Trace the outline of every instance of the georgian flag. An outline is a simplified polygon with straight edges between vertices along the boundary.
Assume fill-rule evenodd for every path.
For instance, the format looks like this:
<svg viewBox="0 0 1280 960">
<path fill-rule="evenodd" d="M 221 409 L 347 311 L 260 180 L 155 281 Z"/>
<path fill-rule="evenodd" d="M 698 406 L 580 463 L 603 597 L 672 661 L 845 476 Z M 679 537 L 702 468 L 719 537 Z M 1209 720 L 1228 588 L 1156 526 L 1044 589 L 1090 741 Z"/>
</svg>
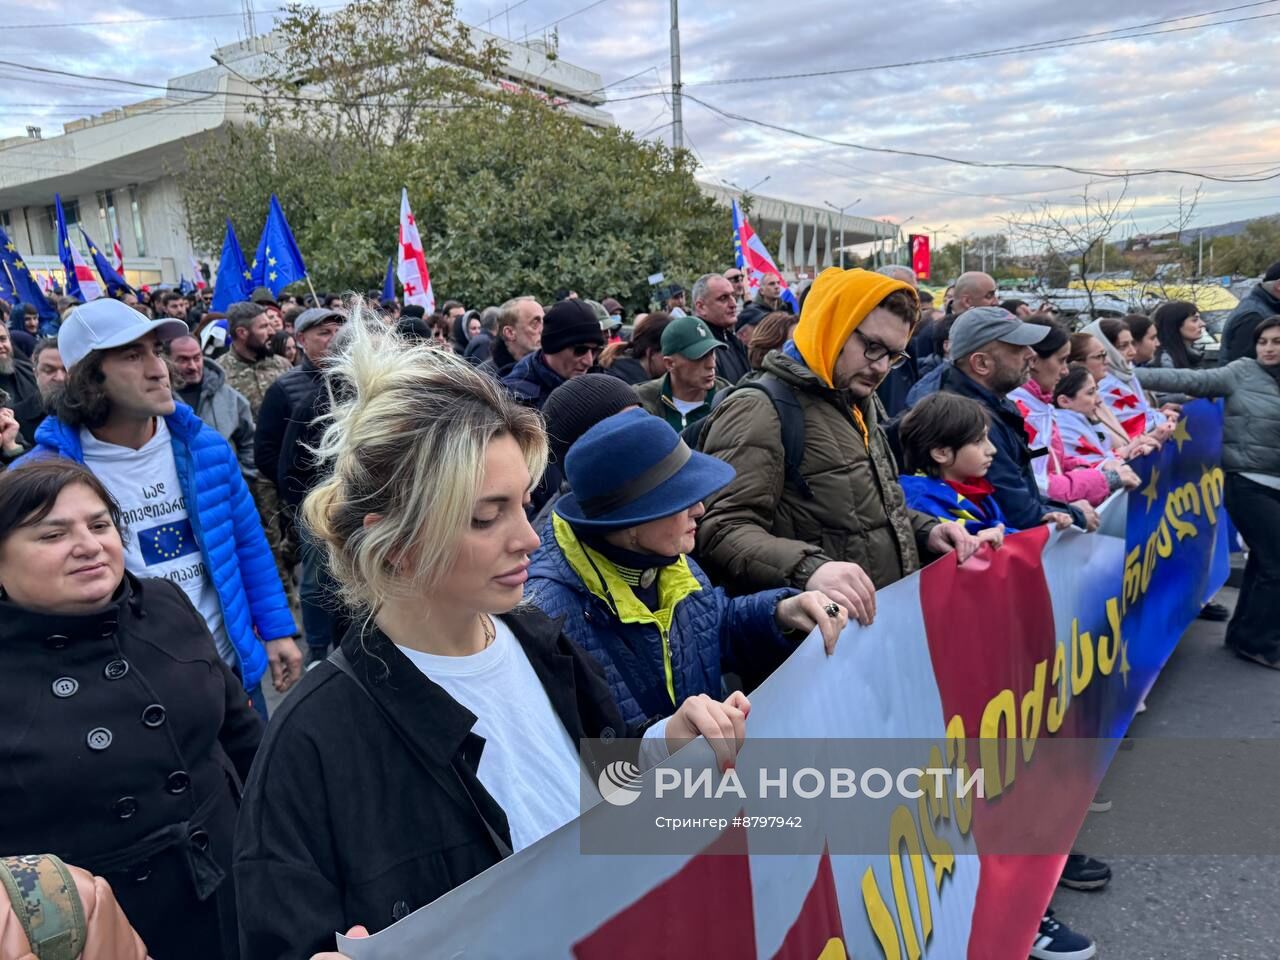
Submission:
<svg viewBox="0 0 1280 960">
<path fill-rule="evenodd" d="M 402 188 L 402 196 L 399 232 L 397 275 L 403 290 L 403 299 L 406 304 L 421 305 L 429 314 L 435 311 L 435 301 L 424 250 L 414 216 L 411 211 L 406 188 Z"/>
<path fill-rule="evenodd" d="M 788 303 L 795 312 L 799 314 L 799 304 L 762 242 L 756 234 L 735 200 L 732 205 L 734 234 L 735 259 L 738 267 L 746 272 L 748 288 L 753 299 L 763 277 L 773 274 L 778 275 L 782 288 L 779 298 Z"/>
<path fill-rule="evenodd" d="M 204 290 L 207 285 L 205 280 L 201 263 L 194 255 L 190 259 L 194 274 L 194 282 L 197 290 Z"/>
<path fill-rule="evenodd" d="M 124 264 L 121 242 L 118 231 L 113 236 L 112 250 L 114 258 L 114 269 L 123 276 Z"/>
</svg>

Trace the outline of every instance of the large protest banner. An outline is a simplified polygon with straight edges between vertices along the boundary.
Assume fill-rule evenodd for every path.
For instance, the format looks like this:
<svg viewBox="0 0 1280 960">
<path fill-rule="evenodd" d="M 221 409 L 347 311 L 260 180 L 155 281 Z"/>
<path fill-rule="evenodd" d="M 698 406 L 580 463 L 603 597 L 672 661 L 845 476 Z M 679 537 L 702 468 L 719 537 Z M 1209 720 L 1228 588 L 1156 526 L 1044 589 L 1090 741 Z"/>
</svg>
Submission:
<svg viewBox="0 0 1280 960">
<path fill-rule="evenodd" d="M 597 804 L 572 823 L 370 939 L 339 941 L 354 960 L 426 957 L 703 958 L 1024 958 L 1095 788 L 1137 707 L 1200 606 L 1225 581 L 1227 544 L 1220 469 L 1221 411 L 1200 400 L 1188 406 L 1175 440 L 1137 465 L 1145 487 L 1107 503 L 1100 533 L 1026 531 L 961 566 L 949 557 L 878 593 L 878 618 L 870 628 L 850 627 L 830 659 L 812 635 L 753 695 L 748 737 L 731 780 L 749 783 L 784 751 L 818 757 L 823 743 L 873 742 L 924 753 L 919 765 L 983 773 L 985 796 L 934 791 L 858 804 L 829 799 L 796 817 L 779 816 L 779 801 L 725 791 L 691 818 L 677 796 L 662 793 L 665 769 L 709 750 L 697 742 L 642 779 L 629 799 Z M 1027 840 L 1043 827 L 1043 847 Z"/>
</svg>

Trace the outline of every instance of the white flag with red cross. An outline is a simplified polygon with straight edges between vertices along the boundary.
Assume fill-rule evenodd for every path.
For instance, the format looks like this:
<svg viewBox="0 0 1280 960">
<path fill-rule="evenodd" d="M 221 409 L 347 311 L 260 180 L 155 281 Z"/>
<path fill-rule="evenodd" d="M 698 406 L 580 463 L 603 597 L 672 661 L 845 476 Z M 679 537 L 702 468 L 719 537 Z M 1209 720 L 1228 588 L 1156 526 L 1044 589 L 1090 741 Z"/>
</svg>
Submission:
<svg viewBox="0 0 1280 960">
<path fill-rule="evenodd" d="M 421 305 L 428 314 L 435 311 L 435 301 L 424 250 L 415 219 L 410 207 L 406 189 L 402 189 L 402 198 L 400 215 L 397 275 L 403 289 L 404 303 Z"/>
</svg>

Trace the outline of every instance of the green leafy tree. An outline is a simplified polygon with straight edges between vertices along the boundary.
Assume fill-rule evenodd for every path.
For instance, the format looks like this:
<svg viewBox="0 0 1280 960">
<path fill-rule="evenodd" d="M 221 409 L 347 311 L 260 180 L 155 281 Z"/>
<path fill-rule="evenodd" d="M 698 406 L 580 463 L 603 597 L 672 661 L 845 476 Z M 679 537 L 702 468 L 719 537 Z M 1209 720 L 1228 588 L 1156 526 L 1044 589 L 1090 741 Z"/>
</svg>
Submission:
<svg viewBox="0 0 1280 960">
<path fill-rule="evenodd" d="M 636 309 L 648 303 L 648 275 L 662 271 L 669 279 L 692 278 L 726 264 L 732 253 L 730 213 L 698 190 L 691 156 L 615 128 L 595 129 L 533 96 L 504 92 L 484 83 L 485 72 L 501 60 L 494 51 L 470 51 L 464 31 L 440 31 L 466 66 L 440 68 L 413 90 L 413 117 L 403 117 L 410 94 L 391 88 L 418 82 L 387 63 L 403 55 L 399 48 L 366 42 L 366 31 L 384 28 L 297 9 L 282 25 L 280 64 L 311 62 L 286 52 L 321 47 L 367 68 L 323 76 L 332 64 L 326 56 L 307 74 L 272 73 L 272 98 L 260 111 L 258 126 L 237 126 L 190 149 L 180 181 L 196 249 L 218 251 L 228 215 L 246 246 L 260 233 L 270 193 L 277 193 L 318 290 L 361 290 L 379 286 L 388 255 L 394 253 L 401 187 L 408 188 L 437 293 L 473 304 L 496 303 L 521 293 L 546 298 L 563 286 L 593 297 L 613 296 Z M 395 0 L 394 7 L 411 7 L 424 22 L 440 23 L 439 10 L 453 11 L 448 0 Z"/>
</svg>

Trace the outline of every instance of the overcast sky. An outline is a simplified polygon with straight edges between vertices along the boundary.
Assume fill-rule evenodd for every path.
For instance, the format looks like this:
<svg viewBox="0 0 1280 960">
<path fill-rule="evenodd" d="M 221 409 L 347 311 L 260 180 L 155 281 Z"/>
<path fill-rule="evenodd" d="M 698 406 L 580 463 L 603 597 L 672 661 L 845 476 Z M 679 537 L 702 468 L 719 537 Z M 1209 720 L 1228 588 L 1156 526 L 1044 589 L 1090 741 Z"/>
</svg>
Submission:
<svg viewBox="0 0 1280 960">
<path fill-rule="evenodd" d="M 749 186 L 770 175 L 758 192 L 811 204 L 861 202 L 851 212 L 941 231 L 940 242 L 962 233 L 1001 229 L 1001 219 L 1042 201 L 1073 205 L 1091 179 L 1093 193 L 1119 192 L 1122 184 L 1071 171 L 979 168 L 937 160 L 881 154 L 808 140 L 800 133 L 855 144 L 937 154 L 966 161 L 1054 164 L 1093 169 L 1179 168 L 1224 177 L 1280 175 L 1280 1 L 1243 3 L 1238 0 L 993 0 L 833 3 L 769 0 L 737 5 L 687 0 L 680 11 L 686 92 L 716 108 L 798 132 L 785 132 L 725 118 L 688 99 L 684 105 L 686 140 L 702 161 L 701 177 Z M 207 65 L 213 46 L 238 40 L 242 22 L 234 1 L 148 0 L 101 5 L 55 0 L 25 0 L 0 31 L 0 60 L 157 83 Z M 660 90 L 670 85 L 669 4 L 658 0 L 577 0 L 460 0 L 459 15 L 476 25 L 514 3 L 486 29 L 515 38 L 558 19 L 561 59 L 600 72 L 616 101 L 607 106 L 622 126 L 671 141 L 670 105 Z M 1136 205 L 1123 232 L 1158 230 L 1175 216 L 1178 193 L 1203 188 L 1195 222 L 1205 225 L 1280 211 L 1280 179 L 1222 184 L 1187 176 L 1159 175 L 1130 179 L 1127 190 Z M 64 121 L 148 96 L 121 86 L 33 75 L 0 65 L 0 136 L 22 135 L 29 123 L 55 135 Z M 1053 48 L 942 63 L 890 65 L 1029 45 L 1054 44 Z M 775 80 L 757 78 L 860 68 L 859 72 Z M 276 17 L 258 0 L 260 29 Z M 59 26 L 109 18 L 113 26 Z"/>
</svg>

